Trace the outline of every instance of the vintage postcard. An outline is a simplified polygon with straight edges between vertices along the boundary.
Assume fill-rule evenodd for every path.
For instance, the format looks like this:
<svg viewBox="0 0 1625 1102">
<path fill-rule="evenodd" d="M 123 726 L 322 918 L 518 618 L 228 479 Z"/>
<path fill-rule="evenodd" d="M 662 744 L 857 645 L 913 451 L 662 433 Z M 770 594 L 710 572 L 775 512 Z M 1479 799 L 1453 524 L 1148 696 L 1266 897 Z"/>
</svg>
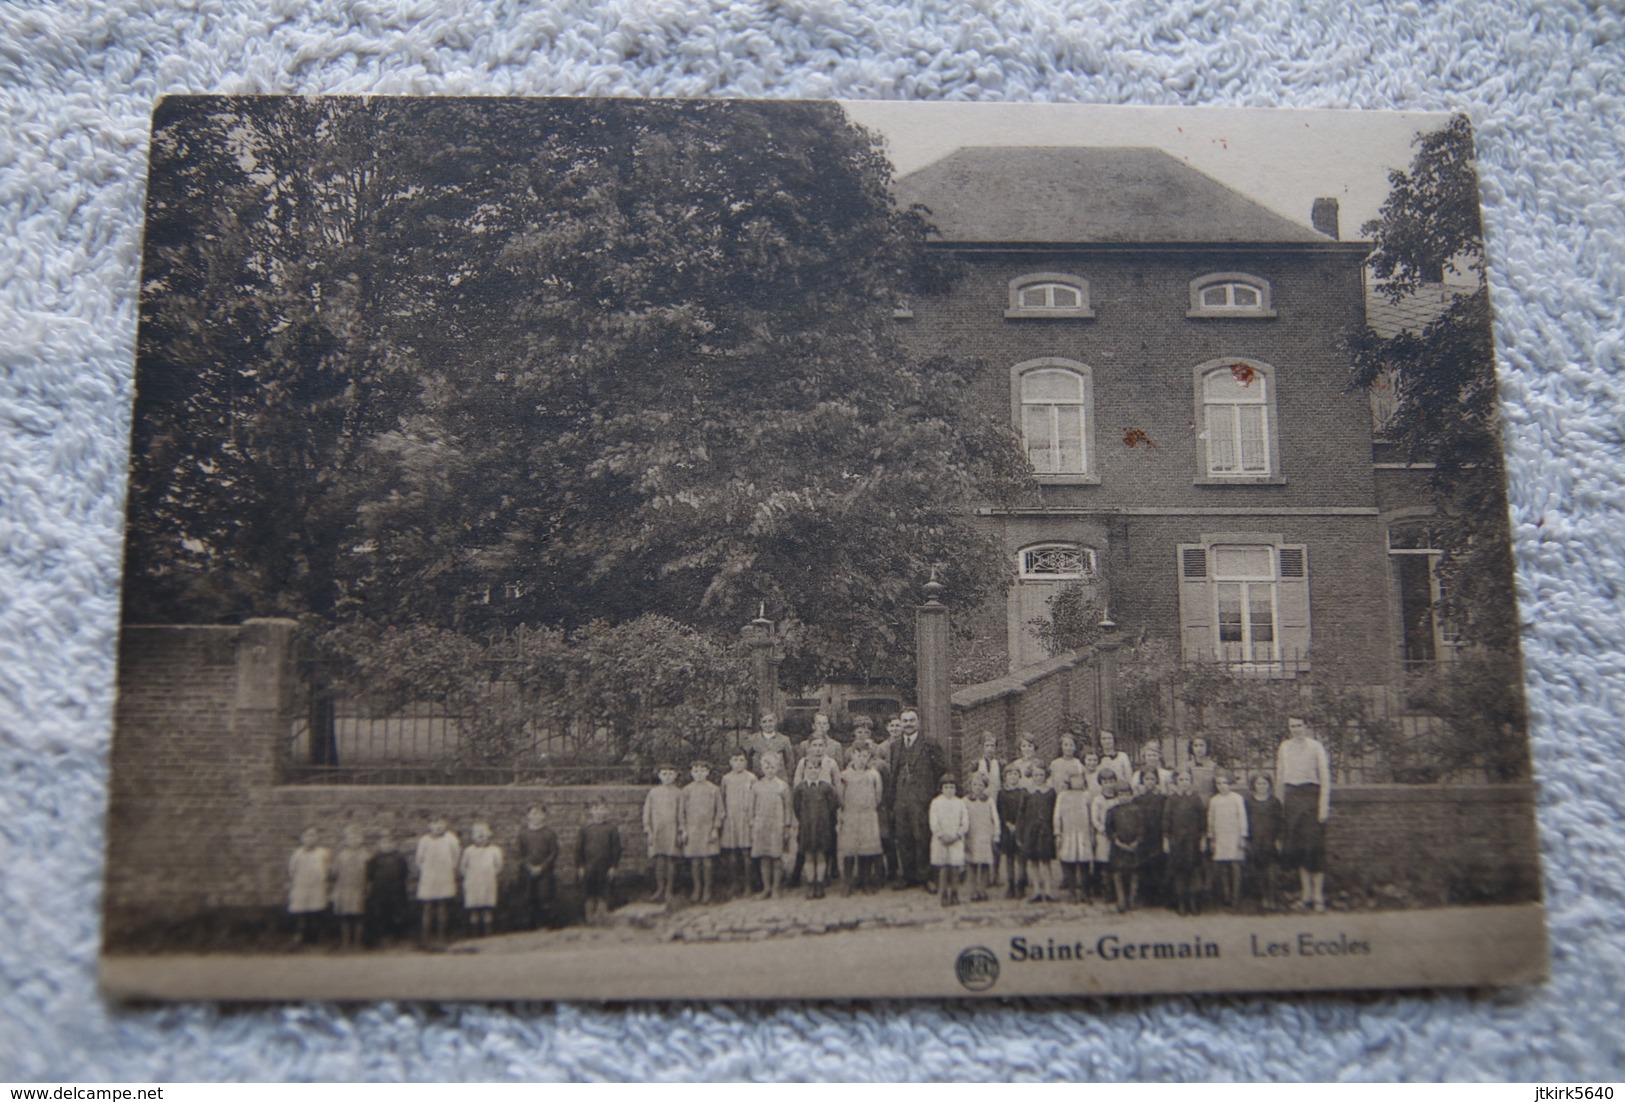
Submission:
<svg viewBox="0 0 1625 1102">
<path fill-rule="evenodd" d="M 136 998 L 819 998 L 1295 990 L 1525 983 L 1546 975 L 1547 953 L 1472 130 L 1452 115 L 787 101 L 172 97 L 153 119 L 101 973 L 108 994 Z"/>
</svg>

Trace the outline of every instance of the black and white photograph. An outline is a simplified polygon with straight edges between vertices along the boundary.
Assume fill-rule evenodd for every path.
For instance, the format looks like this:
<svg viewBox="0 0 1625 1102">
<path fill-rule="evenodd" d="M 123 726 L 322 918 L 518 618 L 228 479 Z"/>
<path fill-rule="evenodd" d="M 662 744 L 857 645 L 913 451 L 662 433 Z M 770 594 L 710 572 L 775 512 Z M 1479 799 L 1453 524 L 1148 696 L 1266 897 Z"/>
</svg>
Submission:
<svg viewBox="0 0 1625 1102">
<path fill-rule="evenodd" d="M 790 100 L 171 96 L 152 118 L 100 960 L 103 990 L 133 999 L 611 999 L 959 997 L 1488 986 L 1538 981 L 1549 967 L 1489 297 L 1471 126 L 1455 114 Z"/>
</svg>

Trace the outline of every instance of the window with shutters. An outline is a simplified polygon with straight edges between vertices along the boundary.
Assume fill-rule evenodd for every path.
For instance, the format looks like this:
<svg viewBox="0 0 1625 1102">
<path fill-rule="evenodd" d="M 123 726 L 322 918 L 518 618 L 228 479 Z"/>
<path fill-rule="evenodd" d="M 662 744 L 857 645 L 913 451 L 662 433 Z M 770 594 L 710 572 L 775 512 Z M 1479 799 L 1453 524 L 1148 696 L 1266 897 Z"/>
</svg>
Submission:
<svg viewBox="0 0 1625 1102">
<path fill-rule="evenodd" d="M 1208 484 L 1281 482 L 1276 435 L 1276 375 L 1273 367 L 1255 360 L 1225 359 L 1200 365 L 1195 372 L 1201 463 L 1197 481 Z"/>
<path fill-rule="evenodd" d="M 1199 277 L 1190 283 L 1190 306 L 1187 316 L 1207 318 L 1272 318 L 1277 316 L 1271 307 L 1271 290 L 1269 281 L 1250 274 L 1238 272 L 1216 272 Z"/>
<path fill-rule="evenodd" d="M 1217 662 L 1242 671 L 1289 676 L 1308 668 L 1309 630 L 1307 548 L 1280 543 L 1277 537 L 1244 533 L 1217 537 L 1179 547 L 1178 567 L 1184 656 L 1188 662 Z"/>
<path fill-rule="evenodd" d="M 1069 274 L 1052 272 L 1028 273 L 1010 281 L 1008 303 L 1005 313 L 1006 318 L 1090 318 L 1094 316 L 1090 306 L 1088 281 Z"/>
<path fill-rule="evenodd" d="M 1046 482 L 1096 482 L 1093 456 L 1094 434 L 1092 375 L 1088 366 L 1067 360 L 1047 358 L 1017 365 L 1012 371 L 1013 419 L 1020 429 L 1027 457 L 1038 480 Z"/>
</svg>

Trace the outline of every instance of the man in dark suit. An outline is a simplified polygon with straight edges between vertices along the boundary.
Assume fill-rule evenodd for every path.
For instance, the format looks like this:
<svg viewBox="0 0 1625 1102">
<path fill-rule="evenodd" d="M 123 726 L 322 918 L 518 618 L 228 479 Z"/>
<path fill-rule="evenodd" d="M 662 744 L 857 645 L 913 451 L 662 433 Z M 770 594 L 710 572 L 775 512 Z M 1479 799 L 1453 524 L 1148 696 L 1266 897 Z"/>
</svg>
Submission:
<svg viewBox="0 0 1625 1102">
<path fill-rule="evenodd" d="M 893 809 L 893 830 L 902 876 L 901 888 L 914 887 L 929 877 L 930 851 L 929 806 L 939 790 L 940 779 L 946 768 L 943 753 L 936 744 L 921 736 L 918 713 L 909 709 L 899 717 L 902 724 L 901 736 L 892 744 Z M 935 891 L 935 885 L 928 884 L 928 890 Z"/>
</svg>

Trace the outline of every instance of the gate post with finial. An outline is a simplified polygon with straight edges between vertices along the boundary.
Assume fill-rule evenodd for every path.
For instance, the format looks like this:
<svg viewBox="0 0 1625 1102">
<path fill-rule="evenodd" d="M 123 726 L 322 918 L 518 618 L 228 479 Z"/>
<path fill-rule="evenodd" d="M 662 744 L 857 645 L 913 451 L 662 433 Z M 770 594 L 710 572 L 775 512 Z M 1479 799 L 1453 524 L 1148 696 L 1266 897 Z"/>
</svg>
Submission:
<svg viewBox="0 0 1625 1102">
<path fill-rule="evenodd" d="M 951 741 L 951 695 L 948 617 L 949 609 L 940 599 L 946 588 L 937 578 L 937 570 L 933 567 L 930 580 L 922 587 L 926 600 L 916 608 L 916 698 L 923 734 L 934 741 L 950 761 L 954 756 Z"/>
<path fill-rule="evenodd" d="M 765 602 L 763 602 L 757 617 L 743 626 L 740 634 L 749 649 L 753 684 L 755 691 L 755 715 L 751 717 L 752 725 L 765 713 L 778 713 L 776 635 L 775 624 L 765 616 Z"/>
</svg>

